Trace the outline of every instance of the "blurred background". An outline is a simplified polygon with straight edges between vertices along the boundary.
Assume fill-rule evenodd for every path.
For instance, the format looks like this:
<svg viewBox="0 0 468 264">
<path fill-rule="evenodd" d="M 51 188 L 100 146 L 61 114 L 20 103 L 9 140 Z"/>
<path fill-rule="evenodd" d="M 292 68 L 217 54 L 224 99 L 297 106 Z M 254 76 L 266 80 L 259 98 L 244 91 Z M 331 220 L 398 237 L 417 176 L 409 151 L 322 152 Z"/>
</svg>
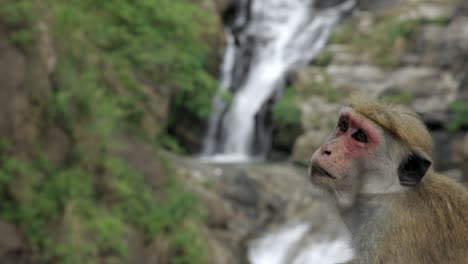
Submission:
<svg viewBox="0 0 468 264">
<path fill-rule="evenodd" d="M 0 263 L 149 263 L 238 263 L 269 264 L 334 263 L 350 260 L 349 235 L 321 192 L 312 187 L 307 178 L 309 159 L 335 125 L 338 108 L 355 91 L 385 101 L 407 105 L 420 114 L 434 137 L 435 169 L 466 184 L 468 179 L 468 2 L 463 0 L 157 0 L 91 1 L 87 0 L 0 0 Z"/>
</svg>

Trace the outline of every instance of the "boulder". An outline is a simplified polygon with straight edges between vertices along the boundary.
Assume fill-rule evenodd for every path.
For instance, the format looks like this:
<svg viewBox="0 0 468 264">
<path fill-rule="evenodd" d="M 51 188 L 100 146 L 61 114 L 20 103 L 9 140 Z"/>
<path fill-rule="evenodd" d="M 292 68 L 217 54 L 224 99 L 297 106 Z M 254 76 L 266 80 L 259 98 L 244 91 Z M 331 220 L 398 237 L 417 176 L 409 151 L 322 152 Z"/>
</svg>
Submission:
<svg viewBox="0 0 468 264">
<path fill-rule="evenodd" d="M 291 160 L 294 162 L 307 166 L 310 164 L 310 158 L 314 151 L 322 144 L 324 139 L 328 135 L 335 125 L 339 108 L 339 104 L 329 102 L 323 97 L 318 96 L 316 97 L 312 97 L 300 103 L 302 114 L 302 125 L 305 132 L 295 140 L 292 151 Z"/>
<path fill-rule="evenodd" d="M 346 94 L 353 93 L 361 93 L 375 99 L 385 88 L 385 84 L 388 76 L 383 70 L 376 66 L 367 64 L 361 65 L 336 65 L 334 64 L 327 67 L 326 72 L 333 86 L 340 90 Z"/>
<path fill-rule="evenodd" d="M 310 159 L 312 155 L 323 143 L 326 137 L 331 131 L 319 130 L 310 130 L 305 133 L 298 138 L 295 142 L 292 155 L 291 157 L 292 161 L 305 166 L 309 166 L 310 162 Z"/>
<path fill-rule="evenodd" d="M 402 9 L 402 11 L 399 16 L 401 19 L 410 20 L 434 20 L 438 19 L 451 17 L 455 10 L 455 5 L 448 5 L 444 2 L 440 1 L 438 4 L 436 1 L 432 2 L 428 2 L 420 1 L 421 2 L 412 3 L 411 8 L 406 8 Z"/>
<path fill-rule="evenodd" d="M 449 104 L 456 99 L 458 87 L 458 83 L 452 74 L 448 72 L 442 72 L 435 68 L 417 67 L 404 67 L 392 72 L 385 81 L 385 87 L 382 96 L 397 94 L 408 94 L 410 102 L 408 102 L 411 108 L 422 115 L 424 120 L 431 123 L 443 123 L 446 119 L 446 110 Z"/>
<path fill-rule="evenodd" d="M 310 97 L 310 98 L 300 103 L 300 107 L 302 112 L 301 121 L 303 127 L 305 131 L 311 130 L 328 131 L 335 126 L 336 116 L 338 112 L 340 105 L 336 103 L 330 103 L 326 101 L 323 97 Z"/>
<path fill-rule="evenodd" d="M 24 259 L 22 255 L 24 250 L 26 250 L 27 246 L 23 237 L 19 232 L 15 226 L 0 220 L 0 259 L 3 261 L 1 262 L 6 264 L 21 263 L 25 263 Z"/>
</svg>

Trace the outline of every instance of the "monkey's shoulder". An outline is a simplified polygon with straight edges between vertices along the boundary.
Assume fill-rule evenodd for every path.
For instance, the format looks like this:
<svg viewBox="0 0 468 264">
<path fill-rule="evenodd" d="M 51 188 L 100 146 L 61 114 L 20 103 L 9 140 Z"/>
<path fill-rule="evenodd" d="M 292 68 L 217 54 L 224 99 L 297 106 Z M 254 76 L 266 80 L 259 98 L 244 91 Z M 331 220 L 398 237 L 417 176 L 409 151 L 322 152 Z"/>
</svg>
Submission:
<svg viewBox="0 0 468 264">
<path fill-rule="evenodd" d="M 468 221 L 468 191 L 466 187 L 448 177 L 434 173 L 429 173 L 419 185 L 406 192 L 400 199 L 398 204 L 402 207 L 396 209 L 408 211 L 409 209 L 414 215 L 421 214 L 427 217 L 434 218 L 450 218 L 451 216 L 464 215 L 465 220 Z"/>
<path fill-rule="evenodd" d="M 437 203 L 446 204 L 451 202 L 461 206 L 468 207 L 468 189 L 460 183 L 446 176 L 440 174 L 434 173 L 430 173 L 422 183 L 418 187 L 414 188 L 413 196 L 417 196 L 429 201 L 433 203 Z"/>
<path fill-rule="evenodd" d="M 468 259 L 468 191 L 464 186 L 444 176 L 436 174 L 431 174 L 418 186 L 408 191 L 397 199 L 385 215 L 384 229 L 381 234 L 381 238 L 378 242 L 379 246 L 375 254 L 381 262 L 377 261 L 372 263 L 468 263 L 463 260 Z"/>
<path fill-rule="evenodd" d="M 400 228 L 405 228 L 410 227 L 412 231 L 418 233 L 420 238 L 424 239 L 427 233 L 428 238 L 436 238 L 442 241 L 456 238 L 468 247 L 468 191 L 466 187 L 447 177 L 439 174 L 431 173 L 420 185 L 409 191 L 402 197 L 394 211 L 399 222 Z"/>
</svg>

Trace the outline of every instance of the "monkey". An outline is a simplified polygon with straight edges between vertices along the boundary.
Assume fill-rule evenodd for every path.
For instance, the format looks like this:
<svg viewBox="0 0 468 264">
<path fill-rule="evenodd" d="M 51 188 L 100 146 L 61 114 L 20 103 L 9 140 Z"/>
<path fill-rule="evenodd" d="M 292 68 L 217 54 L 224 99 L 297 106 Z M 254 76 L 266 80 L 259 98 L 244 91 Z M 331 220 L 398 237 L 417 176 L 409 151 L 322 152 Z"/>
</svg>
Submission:
<svg viewBox="0 0 468 264">
<path fill-rule="evenodd" d="M 356 256 L 348 263 L 371 264 L 379 263 L 426 264 L 437 263 L 468 264 L 468 192 L 466 187 L 449 178 L 434 171 L 432 164 L 432 139 L 427 128 L 419 116 L 407 107 L 366 99 L 362 97 L 352 97 L 346 105 L 341 108 L 337 125 L 322 145 L 312 154 L 309 176 L 313 184 L 325 190 L 333 196 L 340 215 L 351 234 L 351 245 Z"/>
</svg>

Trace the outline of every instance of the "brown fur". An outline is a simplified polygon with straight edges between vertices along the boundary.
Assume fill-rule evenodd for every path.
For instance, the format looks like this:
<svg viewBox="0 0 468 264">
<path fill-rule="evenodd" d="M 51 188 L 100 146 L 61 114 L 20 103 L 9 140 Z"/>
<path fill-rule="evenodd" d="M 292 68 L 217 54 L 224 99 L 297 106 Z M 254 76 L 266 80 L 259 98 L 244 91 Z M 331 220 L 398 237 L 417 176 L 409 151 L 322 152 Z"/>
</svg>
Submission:
<svg viewBox="0 0 468 264">
<path fill-rule="evenodd" d="M 415 150 L 425 152 L 429 157 L 432 152 L 432 140 L 430 135 L 425 126 L 420 119 L 418 115 L 409 109 L 400 105 L 387 104 L 375 101 L 371 101 L 360 97 L 353 96 L 350 101 L 350 106 L 357 112 L 363 115 L 393 134 L 394 135 L 408 146 L 410 146 Z"/>
<path fill-rule="evenodd" d="M 381 238 L 380 245 L 374 255 L 371 263 L 428 263 L 443 263 L 464 264 L 468 263 L 468 193 L 464 187 L 443 176 L 433 174 L 425 176 L 424 180 L 412 190 L 403 193 L 393 201 L 388 211 L 385 223 L 381 224 L 380 234 Z"/>
</svg>

